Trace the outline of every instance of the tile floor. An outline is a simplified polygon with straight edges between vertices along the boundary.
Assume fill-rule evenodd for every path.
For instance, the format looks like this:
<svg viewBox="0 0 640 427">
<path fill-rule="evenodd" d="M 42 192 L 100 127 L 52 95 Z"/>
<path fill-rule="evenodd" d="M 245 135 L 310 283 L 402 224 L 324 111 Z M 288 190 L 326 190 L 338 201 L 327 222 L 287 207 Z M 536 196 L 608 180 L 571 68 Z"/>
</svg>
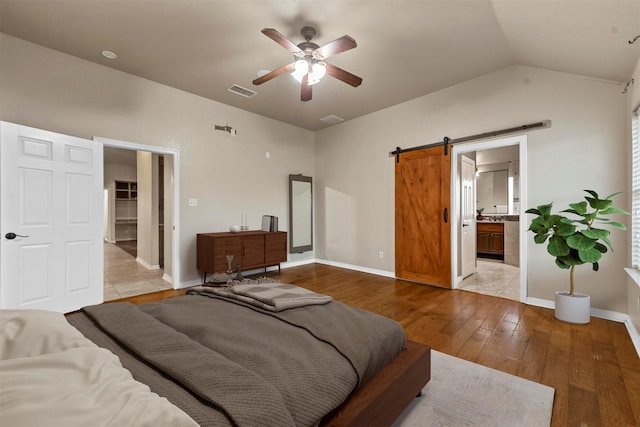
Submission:
<svg viewBox="0 0 640 427">
<path fill-rule="evenodd" d="M 478 258 L 477 263 L 477 271 L 463 280 L 457 288 L 469 291 L 506 298 L 519 301 L 520 295 L 520 269 L 516 267 L 502 263 L 504 262 Z"/>
<path fill-rule="evenodd" d="M 170 283 L 162 279 L 163 270 L 150 271 L 136 261 L 135 258 L 114 244 L 108 243 L 104 243 L 104 300 L 107 301 L 164 290 L 173 288 Z"/>
</svg>

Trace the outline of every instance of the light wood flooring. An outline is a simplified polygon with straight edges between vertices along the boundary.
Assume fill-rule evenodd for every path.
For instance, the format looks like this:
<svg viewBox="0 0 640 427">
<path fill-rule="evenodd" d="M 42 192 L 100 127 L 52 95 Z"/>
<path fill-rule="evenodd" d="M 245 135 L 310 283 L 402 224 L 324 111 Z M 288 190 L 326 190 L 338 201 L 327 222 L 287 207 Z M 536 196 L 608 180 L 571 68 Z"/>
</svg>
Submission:
<svg viewBox="0 0 640 427">
<path fill-rule="evenodd" d="M 283 282 L 297 284 L 313 291 L 330 295 L 336 300 L 395 319 L 403 325 L 408 339 L 426 344 L 439 351 L 553 387 L 555 391 L 552 426 L 640 426 L 640 360 L 623 324 L 592 317 L 589 325 L 572 325 L 555 320 L 552 310 L 523 304 L 516 301 L 459 290 L 450 290 L 318 264 L 311 264 L 267 274 Z M 185 290 L 170 290 L 126 299 L 138 303 L 169 298 L 184 294 Z"/>
</svg>

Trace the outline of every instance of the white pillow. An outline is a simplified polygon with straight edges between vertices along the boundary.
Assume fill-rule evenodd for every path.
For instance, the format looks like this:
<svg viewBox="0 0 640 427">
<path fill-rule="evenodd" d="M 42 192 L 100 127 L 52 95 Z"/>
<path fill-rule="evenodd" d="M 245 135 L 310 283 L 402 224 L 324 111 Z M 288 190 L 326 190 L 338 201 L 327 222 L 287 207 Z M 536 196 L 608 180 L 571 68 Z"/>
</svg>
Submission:
<svg viewBox="0 0 640 427">
<path fill-rule="evenodd" d="M 0 360 L 19 358 L 59 352 L 70 348 L 89 347 L 96 347 L 94 343 L 87 339 L 75 328 L 69 324 L 62 313 L 42 310 L 0 310 Z"/>
</svg>

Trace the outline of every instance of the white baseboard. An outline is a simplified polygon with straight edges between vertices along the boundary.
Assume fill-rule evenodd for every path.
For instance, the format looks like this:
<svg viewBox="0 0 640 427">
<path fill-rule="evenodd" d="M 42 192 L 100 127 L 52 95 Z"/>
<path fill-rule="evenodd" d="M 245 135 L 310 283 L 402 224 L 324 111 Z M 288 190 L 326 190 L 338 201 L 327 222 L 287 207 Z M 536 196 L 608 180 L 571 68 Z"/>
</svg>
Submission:
<svg viewBox="0 0 640 427">
<path fill-rule="evenodd" d="M 137 262 L 142 265 L 149 270 L 159 270 L 161 266 L 157 265 L 152 265 L 140 258 L 136 258 L 136 262 Z"/>
<path fill-rule="evenodd" d="M 286 262 L 281 264 L 281 268 L 290 268 L 305 265 L 312 264 L 318 262 L 315 258 L 310 258 L 312 259 L 307 259 L 296 261 Z"/>
<path fill-rule="evenodd" d="M 355 265 L 326 260 L 320 259 L 316 259 L 315 262 L 322 264 L 353 270 L 368 273 L 382 276 L 386 277 L 395 278 L 395 273 L 383 270 L 374 269 Z"/>
<path fill-rule="evenodd" d="M 162 279 L 166 281 L 171 284 L 173 284 L 173 280 L 171 276 L 166 274 L 163 274 Z"/>
</svg>

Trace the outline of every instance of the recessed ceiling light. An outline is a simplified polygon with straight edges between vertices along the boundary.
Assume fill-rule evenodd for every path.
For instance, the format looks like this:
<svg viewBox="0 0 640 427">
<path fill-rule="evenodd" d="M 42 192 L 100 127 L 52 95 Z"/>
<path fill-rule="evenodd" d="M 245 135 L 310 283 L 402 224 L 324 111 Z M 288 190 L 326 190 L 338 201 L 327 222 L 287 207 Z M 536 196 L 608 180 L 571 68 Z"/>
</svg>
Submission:
<svg viewBox="0 0 640 427">
<path fill-rule="evenodd" d="M 103 56 L 109 59 L 116 59 L 117 57 L 117 55 L 113 52 L 106 50 L 104 50 L 101 52 Z"/>
</svg>

